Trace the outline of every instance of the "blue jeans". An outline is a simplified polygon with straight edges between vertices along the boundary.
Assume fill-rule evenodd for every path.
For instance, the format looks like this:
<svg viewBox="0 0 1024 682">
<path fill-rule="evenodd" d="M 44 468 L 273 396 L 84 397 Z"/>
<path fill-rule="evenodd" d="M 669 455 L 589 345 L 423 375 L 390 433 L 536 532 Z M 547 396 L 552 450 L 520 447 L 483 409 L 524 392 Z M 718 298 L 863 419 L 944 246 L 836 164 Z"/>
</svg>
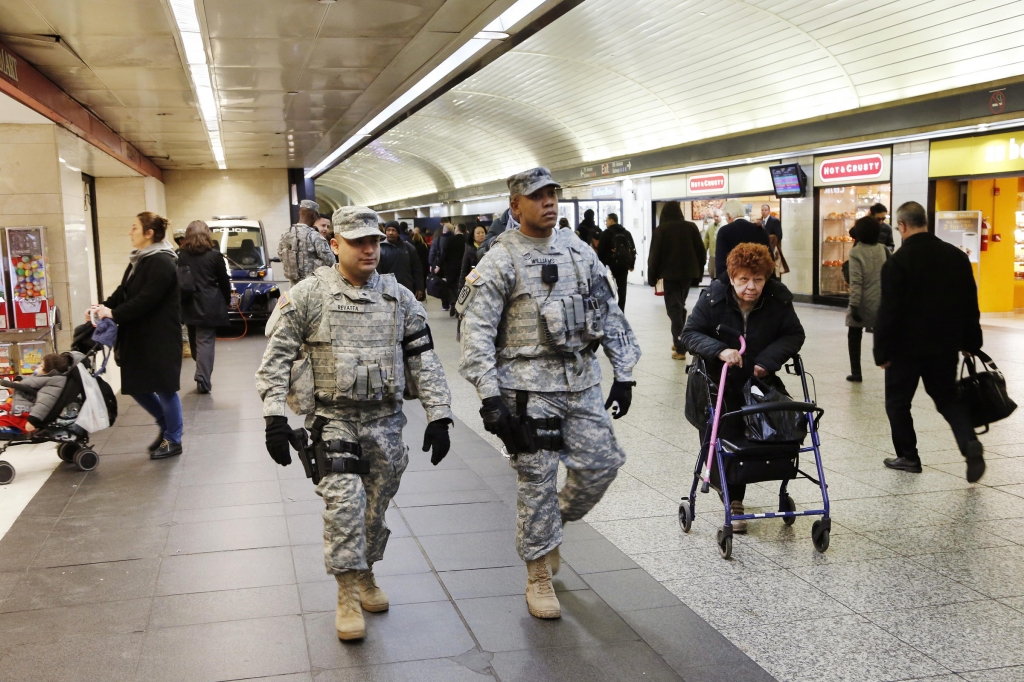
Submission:
<svg viewBox="0 0 1024 682">
<path fill-rule="evenodd" d="M 183 432 L 183 419 L 181 403 L 177 392 L 168 392 L 166 393 L 154 393 L 136 394 L 132 396 L 141 407 L 154 417 L 162 432 L 164 438 L 172 443 L 181 444 Z"/>
</svg>

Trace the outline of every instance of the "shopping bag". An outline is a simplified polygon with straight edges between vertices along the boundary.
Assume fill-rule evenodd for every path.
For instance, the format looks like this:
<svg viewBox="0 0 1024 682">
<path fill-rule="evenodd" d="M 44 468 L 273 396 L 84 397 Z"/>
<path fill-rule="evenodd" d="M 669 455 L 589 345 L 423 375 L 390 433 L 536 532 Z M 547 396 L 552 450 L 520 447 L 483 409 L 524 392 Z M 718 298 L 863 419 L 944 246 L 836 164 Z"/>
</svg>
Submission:
<svg viewBox="0 0 1024 682">
<path fill-rule="evenodd" d="M 975 428 L 984 427 L 983 433 L 987 432 L 990 424 L 1005 418 L 1012 414 L 1017 405 L 1008 395 L 1004 376 L 989 356 L 979 350 L 976 355 L 982 362 L 984 371 L 977 371 L 974 357 L 964 358 L 960 378 L 957 384 L 957 390 L 960 398 L 967 408 L 972 424 Z M 964 369 L 968 370 L 968 376 L 964 377 Z"/>
<path fill-rule="evenodd" d="M 696 360 L 686 369 L 688 375 L 685 395 L 684 416 L 690 424 L 699 429 L 704 429 L 708 423 L 710 417 L 711 407 L 707 375 L 698 367 L 704 363 Z"/>
<path fill-rule="evenodd" d="M 797 441 L 802 443 L 807 434 L 808 426 L 805 413 L 793 411 L 783 411 L 753 414 L 744 417 L 745 431 L 746 438 L 751 441 Z M 745 404 L 749 406 L 758 406 L 770 403 L 792 401 L 792 397 L 785 393 L 780 381 L 776 378 L 770 383 L 751 376 L 744 386 L 743 392 Z"/>
<path fill-rule="evenodd" d="M 83 364 L 78 364 L 75 369 L 79 372 L 84 394 L 84 400 L 75 423 L 90 434 L 106 429 L 110 426 L 110 419 L 103 393 L 97 381 L 88 371 Z"/>
<path fill-rule="evenodd" d="M 664 279 L 659 279 L 655 285 L 655 296 L 664 296 Z"/>
</svg>

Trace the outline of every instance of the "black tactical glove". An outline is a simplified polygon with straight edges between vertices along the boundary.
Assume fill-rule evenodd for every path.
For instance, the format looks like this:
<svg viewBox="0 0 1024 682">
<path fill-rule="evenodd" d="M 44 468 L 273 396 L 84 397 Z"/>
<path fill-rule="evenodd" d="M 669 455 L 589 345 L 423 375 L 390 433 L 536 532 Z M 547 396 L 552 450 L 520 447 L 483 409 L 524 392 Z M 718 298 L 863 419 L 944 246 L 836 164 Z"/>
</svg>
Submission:
<svg viewBox="0 0 1024 682">
<path fill-rule="evenodd" d="M 614 380 L 605 405 L 605 409 L 613 408 L 613 418 L 616 419 L 626 415 L 630 407 L 632 398 L 632 386 L 636 385 L 636 381 L 628 382 L 623 382 Z"/>
<path fill-rule="evenodd" d="M 429 422 L 424 433 L 422 451 L 425 452 L 432 449 L 431 460 L 432 465 L 437 466 L 444 458 L 450 450 L 449 425 L 452 424 L 452 420 L 446 418 Z"/>
<path fill-rule="evenodd" d="M 505 445 L 510 454 L 518 454 L 515 436 L 517 426 L 508 408 L 499 396 L 493 396 L 484 399 L 480 414 L 483 420 L 485 430 L 499 437 Z"/>
<path fill-rule="evenodd" d="M 860 315 L 858 306 L 851 306 L 850 311 L 852 321 L 859 323 L 863 321 Z"/>
<path fill-rule="evenodd" d="M 265 418 L 266 426 L 265 430 L 267 451 L 275 462 L 282 466 L 286 466 L 291 463 L 290 444 L 290 438 L 292 434 L 292 430 L 288 423 L 287 418 L 283 416 L 270 416 Z"/>
</svg>

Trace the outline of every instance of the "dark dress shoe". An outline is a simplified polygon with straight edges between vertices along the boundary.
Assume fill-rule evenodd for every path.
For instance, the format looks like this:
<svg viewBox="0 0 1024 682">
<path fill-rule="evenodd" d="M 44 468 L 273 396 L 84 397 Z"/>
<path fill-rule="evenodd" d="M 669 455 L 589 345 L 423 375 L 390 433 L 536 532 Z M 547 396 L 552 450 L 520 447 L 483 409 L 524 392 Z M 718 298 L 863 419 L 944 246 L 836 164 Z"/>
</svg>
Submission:
<svg viewBox="0 0 1024 682">
<path fill-rule="evenodd" d="M 151 454 L 157 450 L 164 442 L 163 432 L 161 431 L 155 440 L 147 447 L 147 451 Z"/>
<path fill-rule="evenodd" d="M 887 468 L 915 473 L 922 473 L 922 468 L 920 460 L 912 460 L 904 457 L 886 458 L 883 463 Z"/>
<path fill-rule="evenodd" d="M 199 394 L 210 394 L 210 388 L 202 385 L 201 383 L 197 382 L 197 387 L 196 392 Z"/>
<path fill-rule="evenodd" d="M 183 450 L 180 443 L 174 443 L 166 439 L 162 441 L 161 446 L 150 454 L 150 458 L 154 460 L 166 458 L 181 455 Z"/>
<path fill-rule="evenodd" d="M 858 374 L 851 374 L 846 377 L 846 380 L 850 382 L 858 383 L 862 382 L 862 375 Z"/>
<path fill-rule="evenodd" d="M 967 467 L 966 476 L 968 483 L 974 483 L 980 480 L 986 469 L 986 465 L 982 455 L 984 450 L 980 441 L 975 440 L 967 444 L 966 449 L 966 461 Z"/>
</svg>

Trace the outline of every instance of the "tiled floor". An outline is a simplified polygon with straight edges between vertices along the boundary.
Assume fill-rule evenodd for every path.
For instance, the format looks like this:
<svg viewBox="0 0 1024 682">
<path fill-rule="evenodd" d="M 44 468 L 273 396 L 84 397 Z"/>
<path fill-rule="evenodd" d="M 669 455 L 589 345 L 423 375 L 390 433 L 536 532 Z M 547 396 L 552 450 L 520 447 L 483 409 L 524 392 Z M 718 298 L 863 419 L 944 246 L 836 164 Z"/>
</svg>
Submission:
<svg viewBox="0 0 1024 682">
<path fill-rule="evenodd" d="M 538 621 L 527 614 L 524 597 L 525 569 L 514 550 L 514 472 L 492 446 L 461 422 L 455 426 L 452 452 L 437 469 L 418 448 L 426 419 L 418 405 L 408 405 L 411 462 L 388 519 L 393 534 L 377 573 L 393 604 L 387 613 L 368 615 L 368 637 L 360 644 L 340 644 L 333 629 L 336 584 L 323 568 L 321 503 L 298 463 L 282 469 L 269 460 L 263 445 L 261 406 L 251 383 L 265 341 L 257 337 L 219 344 L 213 395 L 182 394 L 186 415 L 185 455 L 156 463 L 141 453 L 154 434 L 150 419 L 128 398 L 117 426 L 97 436 L 101 465 L 86 475 L 60 464 L 0 541 L 0 681 L 202 681 L 260 679 L 274 682 L 544 680 L 772 680 L 752 660 L 585 522 L 567 528 L 562 570 L 556 580 L 563 610 L 561 621 Z"/>
<path fill-rule="evenodd" d="M 826 411 L 822 425 L 823 458 L 834 516 L 830 550 L 822 556 L 810 544 L 810 518 L 800 518 L 791 529 L 777 520 L 751 521 L 749 535 L 735 537 L 732 561 L 719 559 L 713 536 L 724 515 L 717 497 L 698 495 L 696 520 L 689 536 L 680 532 L 675 516 L 680 497 L 689 491 L 698 442 L 696 432 L 683 418 L 685 364 L 671 359 L 668 319 L 662 303 L 649 288 L 631 287 L 626 313 L 643 347 L 631 412 L 614 426 L 629 457 L 605 499 L 586 517 L 591 526 L 701 617 L 718 629 L 777 679 L 790 681 L 852 680 L 1024 680 L 1024 409 L 982 436 L 989 468 L 980 485 L 965 482 L 963 462 L 949 430 L 921 389 L 913 409 L 925 468 L 920 476 L 887 470 L 880 461 L 892 452 L 881 371 L 872 367 L 869 335 L 864 348 L 865 383 L 850 385 L 843 312 L 823 307 L 797 306 L 808 337 L 802 355 L 816 382 L 817 401 Z M 996 359 L 1019 403 L 1024 403 L 1024 330 L 1001 319 L 985 321 L 985 350 Z M 474 390 L 455 380 L 456 414 L 493 444 L 480 427 Z M 458 349 L 447 343 L 455 325 L 434 317 L 433 328 L 449 376 L 458 370 Z M 773 511 L 779 489 L 773 483 L 749 487 L 746 505 Z M 799 507 L 821 504 L 818 488 L 802 480 L 789 488 Z M 603 358 L 605 386 L 610 385 L 611 369 Z M 798 396 L 799 384 L 792 376 L 786 385 Z"/>
<path fill-rule="evenodd" d="M 320 502 L 297 464 L 280 469 L 265 455 L 259 402 L 250 382 L 264 342 L 261 337 L 219 344 L 213 395 L 182 394 L 186 412 L 185 456 L 157 463 L 139 454 L 154 435 L 150 419 L 128 400 L 117 426 L 98 436 L 101 466 L 88 476 L 60 464 L 0 541 L 0 680 L 385 680 L 389 681 L 562 680 L 909 680 L 1001 682 L 1024 680 L 1024 414 L 1015 415 L 983 437 L 990 466 L 982 484 L 968 485 L 949 430 L 922 393 L 914 409 L 926 467 L 921 476 L 888 471 L 879 462 L 890 450 L 880 371 L 869 369 L 863 385 L 848 385 L 842 314 L 831 308 L 798 307 L 809 336 L 802 356 L 816 380 L 818 401 L 826 410 L 821 436 L 834 517 L 831 549 L 819 556 L 809 543 L 810 520 L 753 522 L 748 536 L 736 538 L 731 562 L 719 558 L 712 534 L 723 518 L 716 497 L 700 496 L 692 533 L 681 534 L 675 516 L 679 498 L 689 488 L 697 443 L 695 432 L 682 417 L 684 364 L 670 359 L 667 316 L 650 289 L 632 288 L 628 314 L 644 349 L 631 412 L 614 425 L 630 458 L 607 496 L 584 522 L 568 526 L 558 587 L 564 615 L 560 622 L 538 622 L 526 614 L 523 596 L 524 570 L 514 551 L 514 474 L 480 425 L 475 391 L 458 377 L 454 322 L 431 301 L 431 320 L 438 349 L 449 374 L 457 418 L 451 455 L 436 469 L 418 449 L 425 420 L 417 404 L 408 407 L 412 462 L 388 518 L 394 534 L 377 572 L 393 603 L 388 614 L 368 615 L 368 639 L 359 645 L 341 645 L 331 629 L 335 587 L 322 565 Z M 986 329 L 986 347 L 1006 373 L 1012 392 L 1024 383 L 1024 333 L 995 325 Z M 775 504 L 777 490 L 768 484 L 750 487 L 747 506 Z M 803 481 L 790 489 L 799 506 L 815 504 L 819 491 Z"/>
</svg>

